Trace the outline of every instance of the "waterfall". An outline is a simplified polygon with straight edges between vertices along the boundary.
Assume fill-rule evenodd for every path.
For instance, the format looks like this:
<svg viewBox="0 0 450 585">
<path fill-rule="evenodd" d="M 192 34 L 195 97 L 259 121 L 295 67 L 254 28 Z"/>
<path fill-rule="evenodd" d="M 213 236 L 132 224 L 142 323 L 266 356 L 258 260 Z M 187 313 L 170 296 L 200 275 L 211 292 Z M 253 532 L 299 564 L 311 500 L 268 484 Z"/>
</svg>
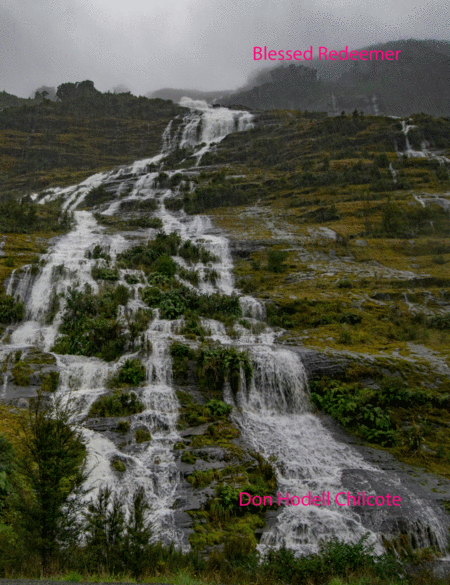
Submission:
<svg viewBox="0 0 450 585">
<path fill-rule="evenodd" d="M 212 108 L 203 100 L 193 100 L 184 96 L 180 102 L 181 106 L 189 107 L 195 111 L 189 118 L 182 135 L 180 147 L 190 146 L 192 147 L 202 143 L 206 144 L 195 155 L 199 164 L 201 157 L 210 149 L 212 144 L 220 142 L 227 135 L 236 131 L 244 131 L 253 127 L 253 117 L 251 113 L 244 111 L 234 111 L 224 107 Z"/>
<path fill-rule="evenodd" d="M 112 216 L 119 213 L 124 202 L 154 200 L 157 206 L 154 216 L 160 219 L 165 233 L 177 232 L 181 239 L 200 244 L 217 257 L 214 269 L 218 274 L 214 284 L 205 281 L 205 266 L 200 262 L 192 266 L 201 275 L 197 289 L 229 295 L 236 293 L 232 271 L 233 266 L 228 240 L 217 232 L 208 217 L 187 215 L 184 211 L 170 212 L 163 202 L 174 195 L 172 190 L 155 188 L 155 168 L 172 148 L 187 146 L 194 148 L 197 159 L 230 132 L 246 130 L 252 126 L 251 113 L 210 107 L 204 102 L 183 98 L 181 104 L 192 109 L 173 136 L 170 122 L 163 135 L 162 152 L 158 155 L 112 171 L 94 175 L 79 185 L 61 189 L 52 189 L 42 202 L 62 197 L 64 209 L 74 212 L 74 227 L 71 232 L 56 239 L 45 257 L 46 262 L 26 295 L 27 320 L 14 330 L 2 354 L 34 345 L 48 352 L 56 340 L 64 309 L 63 295 L 71 288 L 82 290 L 86 285 L 96 292 L 100 287 L 90 274 L 95 262 L 87 254 L 97 245 L 108 248 L 113 262 L 117 254 L 155 236 L 155 228 L 141 229 L 133 233 L 107 233 L 90 211 L 77 209 L 91 188 L 102 184 L 111 195 L 111 202 L 101 205 L 101 214 Z M 108 381 L 126 360 L 136 357 L 136 352 L 125 355 L 116 363 L 80 356 L 56 355 L 60 378 L 56 397 L 74 401 L 78 410 L 73 422 L 83 425 L 88 453 L 88 466 L 92 471 L 87 483 L 94 491 L 108 484 L 129 503 L 136 486 L 143 486 L 152 509 L 156 536 L 185 550 L 189 549 L 188 534 L 176 522 L 174 510 L 181 478 L 173 447 L 181 438 L 176 426 L 180 406 L 173 385 L 170 346 L 173 340 L 185 340 L 177 333 L 183 319 L 163 320 L 156 310 L 143 335 L 149 347 L 139 354 L 147 372 L 143 386 L 134 389 L 145 410 L 129 417 L 130 427 L 125 436 L 119 437 L 116 419 L 89 417 L 90 408 L 99 397 L 107 393 Z M 299 494 L 346 491 L 347 473 L 357 470 L 362 478 L 376 478 L 395 493 L 395 481 L 374 466 L 368 464 L 355 448 L 336 439 L 312 411 L 305 370 L 298 353 L 273 345 L 277 334 L 265 322 L 265 304 L 249 296 L 242 296 L 240 301 L 244 319 L 235 329 L 238 339 L 231 339 L 222 323 L 209 319 L 201 319 L 210 339 L 248 351 L 253 365 L 253 377 L 248 387 L 243 383 L 237 395 L 233 417 L 248 445 L 275 463 L 279 493 Z M 334 537 L 355 543 L 367 531 L 380 552 L 381 528 L 368 529 L 360 515 L 352 507 L 284 507 L 262 536 L 260 550 L 285 543 L 299 554 L 317 551 L 320 540 Z M 417 501 L 415 507 L 424 512 L 423 522 L 415 527 L 418 542 L 427 542 L 425 534 L 430 527 L 436 541 L 443 550 L 446 540 L 444 529 L 434 511 Z M 124 276 L 143 275 L 139 270 L 123 269 L 118 282 L 127 286 L 135 296 L 120 310 L 123 317 L 145 307 L 137 293 L 138 285 L 128 285 Z M 60 297 L 60 305 L 52 324 L 46 323 L 52 292 Z M 151 433 L 151 440 L 139 444 L 132 439 L 140 428 Z M 13 293 L 19 294 L 14 273 L 7 288 Z M 124 466 L 124 471 L 118 472 L 110 464 L 118 459 Z M 230 390 L 225 391 L 225 400 L 235 402 Z"/>
</svg>

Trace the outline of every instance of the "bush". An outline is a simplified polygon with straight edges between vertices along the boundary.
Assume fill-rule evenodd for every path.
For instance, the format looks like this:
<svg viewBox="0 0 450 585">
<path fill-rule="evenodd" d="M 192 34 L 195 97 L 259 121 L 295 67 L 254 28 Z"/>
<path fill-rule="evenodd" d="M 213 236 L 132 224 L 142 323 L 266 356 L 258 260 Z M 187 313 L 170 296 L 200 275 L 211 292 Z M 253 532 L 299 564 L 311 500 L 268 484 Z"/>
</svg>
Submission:
<svg viewBox="0 0 450 585">
<path fill-rule="evenodd" d="M 268 253 L 268 262 L 267 269 L 271 272 L 277 273 L 281 273 L 285 271 L 286 267 L 284 263 L 288 256 L 288 252 L 279 250 L 270 250 Z"/>
<path fill-rule="evenodd" d="M 45 392 L 55 392 L 57 389 L 59 384 L 60 376 L 59 372 L 53 371 L 47 374 L 43 379 L 41 387 L 41 390 Z"/>
<path fill-rule="evenodd" d="M 0 295 L 0 323 L 7 324 L 15 322 L 20 321 L 24 318 L 24 304 L 20 301 L 16 301 L 13 296 L 2 293 Z"/>
<path fill-rule="evenodd" d="M 120 388 L 128 386 L 137 386 L 146 380 L 146 370 L 138 358 L 133 359 L 127 359 L 116 374 L 109 380 L 108 386 L 111 388 Z"/>
<path fill-rule="evenodd" d="M 63 335 L 56 343 L 52 350 L 58 353 L 65 354 L 84 355 L 90 357 L 96 357 L 111 361 L 115 359 L 121 355 L 127 341 L 123 324 L 116 319 L 119 302 L 117 297 L 121 297 L 122 293 L 116 294 L 117 289 L 106 289 L 95 296 L 88 286 L 84 293 L 70 288 L 66 296 L 67 303 L 60 327 L 60 331 Z"/>
<path fill-rule="evenodd" d="M 199 349 L 197 356 L 197 366 L 196 373 L 200 386 L 209 390 L 221 391 L 225 382 L 228 381 L 233 393 L 238 394 L 242 368 L 247 387 L 253 375 L 253 370 L 249 359 L 247 355 L 233 347 L 207 346 Z"/>
<path fill-rule="evenodd" d="M 130 427 L 130 425 L 129 421 L 119 421 L 119 423 L 117 425 L 117 432 L 124 434 L 128 432 Z"/>
<path fill-rule="evenodd" d="M 120 473 L 124 473 L 126 470 L 126 465 L 120 460 L 113 460 L 111 463 L 111 467 Z"/>
<path fill-rule="evenodd" d="M 105 266 L 94 266 L 91 271 L 92 277 L 96 280 L 104 280 L 115 281 L 119 279 L 119 275 L 118 270 Z"/>
<path fill-rule="evenodd" d="M 149 431 L 145 429 L 138 429 L 135 431 L 135 435 L 136 443 L 140 444 L 141 443 L 151 441 L 152 437 Z"/>
<path fill-rule="evenodd" d="M 114 196 L 112 194 L 108 193 L 103 185 L 101 185 L 92 188 L 86 195 L 84 199 L 81 204 L 83 206 L 89 208 L 96 206 L 111 200 Z"/>
<path fill-rule="evenodd" d="M 311 399 L 316 406 L 329 414 L 345 427 L 355 430 L 367 440 L 374 443 L 378 443 L 384 446 L 394 445 L 397 441 L 397 435 L 394 422 L 389 411 L 381 406 L 377 392 L 364 389 L 358 384 L 348 384 L 323 378 L 321 382 L 311 382 Z"/>
<path fill-rule="evenodd" d="M 139 413 L 144 410 L 144 405 L 140 402 L 135 393 L 121 393 L 117 391 L 112 395 L 106 395 L 102 396 L 94 402 L 90 408 L 88 415 L 90 417 L 108 417 L 127 416 Z"/>
<path fill-rule="evenodd" d="M 206 404 L 206 408 L 211 412 L 213 416 L 218 417 L 228 418 L 228 417 L 232 410 L 232 406 L 227 404 L 220 400 L 212 399 Z"/>
<path fill-rule="evenodd" d="M 190 451 L 185 451 L 182 455 L 180 460 L 184 463 L 192 465 L 196 463 L 197 458 L 196 454 Z"/>
</svg>

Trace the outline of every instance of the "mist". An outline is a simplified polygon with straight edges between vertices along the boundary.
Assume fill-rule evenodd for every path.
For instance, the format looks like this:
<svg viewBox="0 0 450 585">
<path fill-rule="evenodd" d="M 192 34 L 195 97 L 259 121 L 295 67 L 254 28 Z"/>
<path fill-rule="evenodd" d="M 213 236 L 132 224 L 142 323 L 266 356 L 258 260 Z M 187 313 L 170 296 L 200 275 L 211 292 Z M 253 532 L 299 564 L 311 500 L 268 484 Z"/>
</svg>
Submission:
<svg viewBox="0 0 450 585">
<path fill-rule="evenodd" d="M 0 48 L 0 89 L 24 97 L 29 97 L 32 91 L 42 85 L 56 86 L 62 83 L 91 79 L 99 90 L 105 91 L 122 84 L 138 95 L 164 87 L 193 88 L 204 90 L 229 90 L 244 85 L 248 76 L 262 65 L 253 60 L 253 46 L 267 46 L 274 49 L 302 49 L 320 45 L 339 50 L 347 45 L 354 48 L 392 40 L 411 38 L 449 40 L 448 23 L 450 19 L 450 4 L 444 0 L 432 0 L 426 3 L 419 0 L 383 0 L 371 4 L 357 0 L 307 0 L 300 5 L 289 0 L 187 0 L 129 0 L 125 2 L 116 0 L 0 0 L 0 30 L 2 41 Z"/>
</svg>

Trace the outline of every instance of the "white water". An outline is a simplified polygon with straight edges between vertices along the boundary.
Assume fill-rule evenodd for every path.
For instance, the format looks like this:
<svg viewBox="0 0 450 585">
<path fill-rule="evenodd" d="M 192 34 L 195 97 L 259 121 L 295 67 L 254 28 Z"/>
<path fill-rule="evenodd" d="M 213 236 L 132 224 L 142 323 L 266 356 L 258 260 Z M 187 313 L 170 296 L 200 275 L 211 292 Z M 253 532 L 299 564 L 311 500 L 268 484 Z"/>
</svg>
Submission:
<svg viewBox="0 0 450 585">
<path fill-rule="evenodd" d="M 437 160 L 441 166 L 450 162 L 450 161 L 447 157 L 438 155 L 428 149 L 429 143 L 425 142 L 422 142 L 420 150 L 415 150 L 412 148 L 408 138 L 408 132 L 412 129 L 417 127 L 414 125 L 409 125 L 406 120 L 402 120 L 401 123 L 402 127 L 402 131 L 405 137 L 406 144 L 406 148 L 405 152 L 398 152 L 398 156 L 407 156 L 407 158 L 433 158 Z"/>
<path fill-rule="evenodd" d="M 96 261 L 87 259 L 86 253 L 97 244 L 108 247 L 113 261 L 118 252 L 154 236 L 155 230 L 139 230 L 131 241 L 125 234 L 106 235 L 91 212 L 75 210 L 89 190 L 102 183 L 116 193 L 111 204 L 102 207 L 101 212 L 111 216 L 120 209 L 116 197 L 132 186 L 131 193 L 122 201 L 153 198 L 160 204 L 155 216 L 161 219 L 166 233 L 176 231 L 181 237 L 203 245 L 220 259 L 213 267 L 220 274 L 215 285 L 201 281 L 199 290 L 214 290 L 228 295 L 235 292 L 231 256 L 227 239 L 216 233 L 208 217 L 187 215 L 183 212 L 171 213 L 164 208 L 164 200 L 174 194 L 169 190 L 159 190 L 154 187 L 155 171 L 147 172 L 147 166 L 158 163 L 176 144 L 201 147 L 194 155 L 197 159 L 230 132 L 251 127 L 253 117 L 247 112 L 230 111 L 225 108 L 210 108 L 203 102 L 183 99 L 182 103 L 193 110 L 175 135 L 171 135 L 171 123 L 163 134 L 163 154 L 110 172 L 95 175 L 78 186 L 52 190 L 43 201 L 63 195 L 65 210 L 74 211 L 75 226 L 70 233 L 59 238 L 44 258 L 46 263 L 26 298 L 28 319 L 12 333 L 4 353 L 34 345 L 48 351 L 54 344 L 64 308 L 63 303 L 52 325 L 44 325 L 52 290 L 62 295 L 72 286 L 81 289 L 87 284 L 97 291 L 98 283 L 91 278 L 91 270 Z M 250 353 L 254 367 L 254 376 L 249 388 L 242 387 L 238 395 L 234 417 L 248 443 L 267 457 L 275 458 L 280 492 L 295 495 L 342 491 L 341 475 L 348 469 L 375 471 L 352 447 L 336 441 L 311 411 L 304 367 L 296 353 L 273 345 L 276 334 L 264 324 L 265 306 L 250 296 L 241 297 L 241 308 L 248 325 L 235 328 L 238 339 L 232 339 L 227 335 L 223 324 L 209 319 L 202 320 L 213 339 L 226 344 L 234 344 Z M 173 339 L 184 339 L 176 335 L 181 322 L 161 319 L 156 313 L 144 336 L 152 342 L 153 352 L 143 359 L 147 375 L 146 384 L 137 392 L 146 409 L 143 413 L 130 417 L 132 432 L 141 427 L 151 431 L 151 442 L 118 448 L 102 422 L 86 418 L 89 408 L 98 397 L 106 393 L 106 380 L 128 356 L 123 356 L 117 364 L 79 356 L 57 356 L 61 380 L 56 396 L 73 399 L 80 410 L 74 422 L 84 422 L 91 472 L 89 484 L 97 489 L 108 484 L 129 501 L 137 485 L 142 485 L 152 506 L 156 534 L 166 542 L 172 541 L 182 548 L 188 548 L 186 536 L 175 524 L 173 507 L 181 475 L 175 461 L 173 446 L 180 438 L 176 428 L 179 405 L 173 388 L 169 347 Z M 286 507 L 273 526 L 262 536 L 261 547 L 286 545 L 303 554 L 317 549 L 320 540 L 332 537 L 356 542 L 367 530 L 350 507 Z M 432 511 L 427 511 L 427 517 L 441 544 L 446 540 L 442 527 Z M 144 306 L 137 295 L 122 311 L 134 311 Z M 126 471 L 120 474 L 110 467 L 115 458 L 125 463 Z M 225 388 L 225 399 L 234 402 L 230 390 Z M 21 280 L 10 290 L 16 294 L 22 284 Z M 379 542 L 379 535 L 371 533 L 371 542 Z M 195 268 L 203 275 L 205 266 L 198 264 Z"/>
</svg>

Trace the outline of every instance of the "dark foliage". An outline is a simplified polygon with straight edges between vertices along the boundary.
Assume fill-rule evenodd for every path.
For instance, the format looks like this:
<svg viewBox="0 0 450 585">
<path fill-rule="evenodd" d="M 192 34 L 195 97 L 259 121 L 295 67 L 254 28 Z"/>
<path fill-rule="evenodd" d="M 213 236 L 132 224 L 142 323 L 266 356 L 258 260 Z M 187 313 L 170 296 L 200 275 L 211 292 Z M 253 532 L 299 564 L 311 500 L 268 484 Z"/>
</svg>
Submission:
<svg viewBox="0 0 450 585">
<path fill-rule="evenodd" d="M 70 288 L 67 297 L 67 303 L 65 312 L 63 316 L 60 331 L 63 335 L 56 343 L 53 350 L 58 353 L 91 356 L 111 361 L 119 357 L 124 349 L 127 339 L 123 326 L 117 319 L 117 311 L 119 302 L 115 294 L 115 289 L 108 289 L 95 296 L 88 288 L 84 293 Z"/>
</svg>

